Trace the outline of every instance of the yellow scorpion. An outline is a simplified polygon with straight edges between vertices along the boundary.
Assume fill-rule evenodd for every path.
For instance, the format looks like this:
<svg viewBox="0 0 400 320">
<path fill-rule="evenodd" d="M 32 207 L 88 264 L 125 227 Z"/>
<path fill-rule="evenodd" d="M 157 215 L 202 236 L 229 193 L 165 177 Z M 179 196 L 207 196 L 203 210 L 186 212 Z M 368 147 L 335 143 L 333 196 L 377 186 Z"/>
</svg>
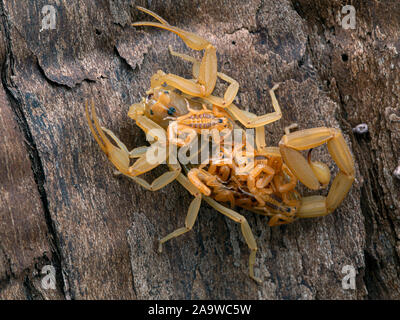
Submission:
<svg viewBox="0 0 400 320">
<path fill-rule="evenodd" d="M 321 127 L 291 132 L 297 125 L 287 127 L 278 147 L 266 147 L 264 126 L 280 119 L 282 114 L 274 92 L 279 86 L 274 86 L 270 91 L 274 112 L 259 116 L 240 109 L 232 103 L 239 89 L 237 81 L 218 71 L 215 47 L 206 40 L 192 33 L 173 26 L 156 14 L 144 8 L 137 8 L 153 17 L 159 22 L 135 22 L 133 26 L 150 26 L 164 29 L 176 33 L 192 50 L 205 51 L 201 60 L 173 51 L 170 47 L 170 54 L 193 63 L 193 79 L 186 79 L 174 74 L 167 74 L 160 70 L 151 77 L 151 85 L 146 98 L 130 107 L 128 114 L 145 133 L 152 138 L 151 145 L 136 148 L 131 151 L 109 130 L 101 127 L 92 104 L 90 118 L 88 103 L 86 103 L 86 115 L 92 134 L 103 151 L 119 172 L 131 178 L 147 190 L 155 191 L 176 180 L 194 196 L 187 213 L 184 226 L 163 237 L 159 242 L 160 253 L 164 243 L 191 230 L 196 220 L 202 199 L 218 211 L 241 225 L 243 236 L 250 250 L 249 263 L 249 274 L 252 279 L 261 282 L 254 274 L 254 267 L 257 245 L 250 227 L 245 217 L 233 210 L 237 206 L 269 217 L 269 226 L 292 222 L 298 218 L 320 217 L 333 212 L 345 198 L 354 180 L 354 161 L 340 129 Z M 174 146 L 185 148 L 192 144 L 204 129 L 211 130 L 210 140 L 224 142 L 217 151 L 217 157 L 211 157 L 197 165 L 184 165 L 185 173 L 169 147 L 166 153 L 166 160 L 169 170 L 150 183 L 139 176 L 158 166 L 161 162 L 149 161 L 147 155 L 150 148 Z M 310 153 L 308 159 L 304 158 L 300 151 L 309 150 L 326 143 L 330 154 L 340 170 L 334 179 L 327 197 L 318 195 L 303 197 L 295 190 L 298 180 L 310 189 L 317 190 L 328 185 L 331 179 L 330 171 L 326 164 L 311 160 Z M 250 147 L 245 133 L 239 141 L 229 142 L 228 136 L 234 130 L 242 130 L 240 124 L 246 128 L 255 128 L 255 148 Z M 212 96 L 218 77 L 228 85 L 223 97 Z M 137 160 L 131 165 L 131 158 Z M 248 156 L 249 149 L 253 156 Z"/>
</svg>

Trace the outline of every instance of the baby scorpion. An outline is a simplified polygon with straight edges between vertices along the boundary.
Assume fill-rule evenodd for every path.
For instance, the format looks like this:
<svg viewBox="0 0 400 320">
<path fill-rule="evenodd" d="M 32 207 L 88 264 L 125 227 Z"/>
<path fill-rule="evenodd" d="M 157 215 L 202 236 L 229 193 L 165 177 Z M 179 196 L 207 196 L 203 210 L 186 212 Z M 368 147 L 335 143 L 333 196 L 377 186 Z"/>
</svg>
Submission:
<svg viewBox="0 0 400 320">
<path fill-rule="evenodd" d="M 294 126 L 287 127 L 278 147 L 266 147 L 264 125 L 277 121 L 282 116 L 280 107 L 275 95 L 276 85 L 269 91 L 274 112 L 260 116 L 240 109 L 232 103 L 239 89 L 239 82 L 217 71 L 216 48 L 206 40 L 194 34 L 173 26 L 156 14 L 144 8 L 137 8 L 153 17 L 159 22 L 135 22 L 133 26 L 151 26 L 161 28 L 175 33 L 192 49 L 206 51 L 201 61 L 187 55 L 175 52 L 170 47 L 170 53 L 193 64 L 193 79 L 185 79 L 175 74 L 167 74 L 160 70 L 151 77 L 151 85 L 146 98 L 130 107 L 128 114 L 151 139 L 149 147 L 141 147 L 128 151 L 125 145 L 109 130 L 100 126 L 93 103 L 91 108 L 92 118 L 90 117 L 88 103 L 86 103 L 86 116 L 91 132 L 100 147 L 119 172 L 129 177 L 148 190 L 155 191 L 176 180 L 195 197 L 189 206 L 184 226 L 159 240 L 159 251 L 162 252 L 162 244 L 191 230 L 196 220 L 202 200 L 229 218 L 240 224 L 243 236 L 250 250 L 249 263 L 249 275 L 253 280 L 262 281 L 254 275 L 254 266 L 257 248 L 256 242 L 246 218 L 232 209 L 237 206 L 269 217 L 269 225 L 273 226 L 292 222 L 296 219 L 323 216 L 333 212 L 345 198 L 354 180 L 354 160 L 340 130 L 323 127 L 290 132 Z M 161 162 L 149 161 L 148 152 L 151 148 L 174 146 L 184 148 L 190 145 L 204 129 L 212 129 L 211 140 L 221 142 L 217 157 L 210 157 L 198 165 L 184 165 L 184 173 L 171 148 L 167 148 L 165 160 L 170 170 L 149 183 L 139 176 L 157 167 Z M 304 158 L 300 151 L 309 150 L 326 143 L 330 154 L 340 170 L 334 179 L 327 197 L 316 195 L 302 198 L 295 189 L 298 181 L 314 191 L 328 185 L 331 179 L 329 168 L 324 163 L 308 159 Z M 244 133 L 242 140 L 229 142 L 229 133 L 239 128 L 238 122 L 246 128 L 255 128 L 255 148 L 251 147 Z M 223 98 L 212 95 L 218 77 L 229 83 Z M 138 159 L 131 165 L 132 158 Z"/>
</svg>

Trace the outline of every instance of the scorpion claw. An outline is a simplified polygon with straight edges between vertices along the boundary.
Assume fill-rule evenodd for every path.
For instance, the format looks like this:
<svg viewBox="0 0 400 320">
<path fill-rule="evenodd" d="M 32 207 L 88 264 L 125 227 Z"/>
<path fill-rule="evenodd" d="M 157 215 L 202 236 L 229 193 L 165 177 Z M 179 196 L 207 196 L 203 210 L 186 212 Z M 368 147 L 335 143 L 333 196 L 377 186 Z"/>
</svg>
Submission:
<svg viewBox="0 0 400 320">
<path fill-rule="evenodd" d="M 96 141 L 99 145 L 102 150 L 107 156 L 110 161 L 114 164 L 118 171 L 124 174 L 128 174 L 129 160 L 129 154 L 127 150 L 125 145 L 109 130 L 100 126 L 95 110 L 94 101 L 92 100 L 91 104 L 92 104 L 91 108 L 92 118 L 90 118 L 89 111 L 88 102 L 86 101 L 85 109 L 89 127 Z M 119 148 L 112 144 L 105 134 L 105 132 L 115 141 Z"/>
</svg>

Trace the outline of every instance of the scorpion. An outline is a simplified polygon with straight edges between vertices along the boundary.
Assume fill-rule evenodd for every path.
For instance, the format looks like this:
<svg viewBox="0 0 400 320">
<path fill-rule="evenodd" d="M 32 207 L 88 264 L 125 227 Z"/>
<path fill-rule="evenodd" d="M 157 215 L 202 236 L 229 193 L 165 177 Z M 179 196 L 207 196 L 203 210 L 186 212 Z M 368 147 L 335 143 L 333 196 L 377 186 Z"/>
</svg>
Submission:
<svg viewBox="0 0 400 320">
<path fill-rule="evenodd" d="M 176 180 L 194 197 L 189 206 L 184 225 L 159 240 L 159 253 L 164 243 L 191 230 L 197 218 L 202 200 L 227 217 L 240 224 L 243 236 L 250 250 L 249 261 L 249 276 L 257 282 L 262 282 L 254 273 L 257 245 L 250 227 L 245 217 L 234 210 L 236 206 L 269 217 L 268 225 L 273 226 L 290 223 L 299 218 L 321 217 L 332 213 L 341 203 L 349 191 L 355 178 L 354 160 L 340 130 L 335 128 L 320 127 L 294 131 L 296 124 L 287 127 L 278 147 L 266 146 L 264 126 L 280 119 L 283 115 L 275 94 L 278 83 L 269 91 L 274 111 L 261 116 L 240 109 L 233 102 L 239 89 L 239 83 L 227 75 L 218 71 L 216 49 L 211 43 L 195 34 L 173 26 L 157 14 L 145 8 L 136 7 L 159 22 L 135 22 L 133 26 L 152 26 L 172 32 L 181 38 L 189 48 L 198 51 L 205 50 L 201 60 L 169 49 L 171 55 L 192 63 L 193 79 L 186 79 L 174 74 L 167 74 L 160 70 L 151 77 L 151 85 L 146 97 L 129 108 L 128 115 L 146 133 L 150 146 L 137 147 L 129 151 L 113 132 L 100 125 L 92 99 L 90 117 L 88 101 L 85 108 L 86 116 L 90 130 L 99 146 L 120 173 L 132 179 L 147 190 L 156 191 Z M 153 148 L 175 146 L 180 149 L 190 147 L 204 128 L 212 130 L 210 140 L 221 142 L 216 157 L 209 157 L 197 165 L 181 165 L 171 148 L 167 148 L 165 159 L 169 170 L 150 183 L 140 176 L 160 165 L 161 161 L 149 161 L 148 152 Z M 318 190 L 327 186 L 331 180 L 330 170 L 325 163 L 311 160 L 311 149 L 325 144 L 339 171 L 332 183 L 327 196 L 317 195 L 303 197 L 295 190 L 298 180 L 310 190 Z M 238 141 L 231 142 L 228 138 L 233 129 L 244 131 L 242 127 L 255 129 L 255 146 L 251 146 L 245 133 Z M 222 97 L 212 96 L 218 77 L 229 85 Z M 300 152 L 309 150 L 308 160 Z M 132 158 L 136 160 L 131 166 Z"/>
</svg>

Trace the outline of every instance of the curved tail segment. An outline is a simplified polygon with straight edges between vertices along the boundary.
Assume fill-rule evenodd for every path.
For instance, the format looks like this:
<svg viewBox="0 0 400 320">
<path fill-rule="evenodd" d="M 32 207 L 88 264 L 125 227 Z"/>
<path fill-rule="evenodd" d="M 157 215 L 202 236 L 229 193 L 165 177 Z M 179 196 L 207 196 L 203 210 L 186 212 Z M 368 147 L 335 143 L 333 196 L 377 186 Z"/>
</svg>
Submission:
<svg viewBox="0 0 400 320">
<path fill-rule="evenodd" d="M 303 218 L 323 216 L 333 212 L 344 199 L 350 189 L 355 178 L 354 160 L 340 130 L 332 128 L 321 127 L 319 128 L 307 129 L 287 134 L 282 138 L 279 144 L 281 153 L 285 163 L 293 173 L 304 185 L 313 190 L 317 190 L 321 188 L 321 184 L 326 184 L 325 177 L 329 177 L 328 167 L 325 168 L 318 163 L 319 173 L 316 174 L 315 166 L 312 162 L 308 161 L 301 155 L 300 151 L 311 149 L 326 143 L 330 154 L 332 158 L 340 170 L 334 179 L 330 190 L 327 197 L 317 196 L 303 197 L 300 209 L 297 214 L 298 217 Z"/>
</svg>

